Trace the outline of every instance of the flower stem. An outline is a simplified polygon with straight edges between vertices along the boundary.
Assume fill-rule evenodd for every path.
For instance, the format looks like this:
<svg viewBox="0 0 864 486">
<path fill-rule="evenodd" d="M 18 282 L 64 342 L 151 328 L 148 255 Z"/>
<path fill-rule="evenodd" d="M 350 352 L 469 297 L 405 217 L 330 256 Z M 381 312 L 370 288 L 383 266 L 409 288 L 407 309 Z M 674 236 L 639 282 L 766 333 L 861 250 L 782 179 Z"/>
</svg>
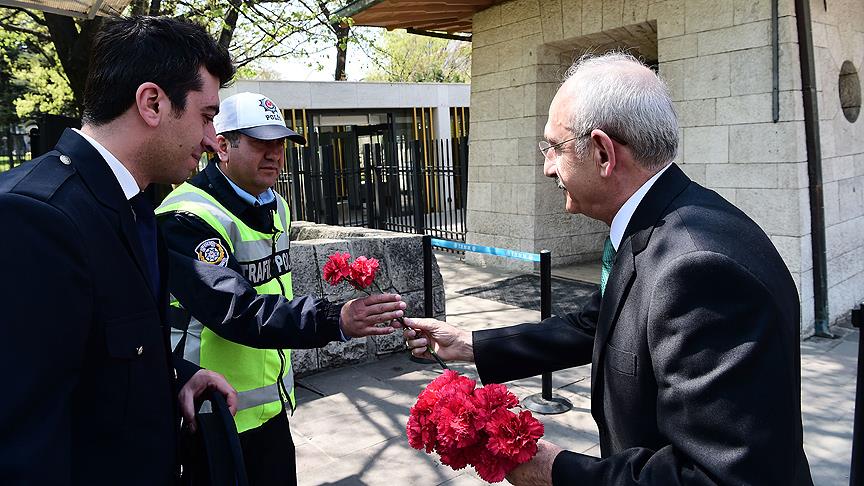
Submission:
<svg viewBox="0 0 864 486">
<path fill-rule="evenodd" d="M 427 345 L 426 349 L 439 365 L 445 370 L 449 368 L 441 358 L 437 354 L 433 349 L 431 343 Z M 407 327 L 404 322 L 404 319 L 401 317 L 397 318 L 397 319 L 403 327 Z M 414 328 L 415 333 L 421 334 L 423 332 Z"/>
</svg>

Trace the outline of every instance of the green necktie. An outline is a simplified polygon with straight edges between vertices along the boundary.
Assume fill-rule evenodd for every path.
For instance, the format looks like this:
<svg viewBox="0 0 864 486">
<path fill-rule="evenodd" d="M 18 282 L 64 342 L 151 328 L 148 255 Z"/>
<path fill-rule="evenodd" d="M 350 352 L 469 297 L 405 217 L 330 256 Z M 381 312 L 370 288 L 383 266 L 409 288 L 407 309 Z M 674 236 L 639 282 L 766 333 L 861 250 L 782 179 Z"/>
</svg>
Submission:
<svg viewBox="0 0 864 486">
<path fill-rule="evenodd" d="M 602 257 L 602 267 L 600 285 L 601 297 L 605 290 L 606 284 L 615 259 L 616 251 L 611 241 L 610 237 L 607 236 L 604 243 L 604 247 Z"/>
</svg>

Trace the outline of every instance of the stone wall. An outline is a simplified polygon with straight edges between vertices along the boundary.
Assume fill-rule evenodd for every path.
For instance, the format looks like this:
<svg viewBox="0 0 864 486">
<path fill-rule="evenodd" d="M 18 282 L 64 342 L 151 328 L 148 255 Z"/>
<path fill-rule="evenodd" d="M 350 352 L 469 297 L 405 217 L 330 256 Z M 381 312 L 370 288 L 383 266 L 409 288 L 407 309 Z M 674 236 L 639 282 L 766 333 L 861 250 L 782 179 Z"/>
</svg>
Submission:
<svg viewBox="0 0 864 486">
<path fill-rule="evenodd" d="M 812 333 L 814 319 L 808 183 L 799 60 L 793 0 L 779 0 L 780 67 L 779 72 L 779 123 L 772 121 L 771 0 L 513 0 L 476 13 L 473 26 L 472 109 L 468 203 L 468 242 L 534 252 L 551 249 L 555 265 L 597 259 L 608 229 L 604 224 L 564 213 L 562 195 L 542 173 L 543 159 L 536 147 L 547 119 L 549 104 L 571 62 L 587 51 L 599 53 L 622 47 L 656 64 L 669 85 L 681 125 L 679 152 L 676 161 L 693 180 L 716 190 L 747 213 L 768 233 L 789 266 L 801 294 L 803 334 Z M 861 120 L 850 124 L 841 111 L 837 85 L 842 61 L 851 60 L 858 69 L 864 60 L 864 4 L 853 0 L 824 1 L 811 1 L 816 49 L 826 209 L 831 319 L 836 320 L 864 296 L 864 137 Z M 520 265 L 497 257 L 468 255 L 470 262 L 512 267 Z"/>
<path fill-rule="evenodd" d="M 323 280 L 322 269 L 329 256 L 337 252 L 349 252 L 353 257 L 364 256 L 379 259 L 380 268 L 376 283 L 386 292 L 398 293 L 407 304 L 406 315 L 422 317 L 424 313 L 423 254 L 421 236 L 373 229 L 331 226 L 298 221 L 292 223 L 290 252 L 291 258 L 294 296 L 310 294 L 343 302 L 366 294 L 354 291 L 346 283 L 333 287 Z M 292 359 L 295 372 L 301 375 L 318 370 L 371 360 L 382 355 L 404 351 L 404 344 L 401 331 L 390 335 L 351 339 L 345 343 L 331 343 L 322 348 L 293 350 Z M 433 313 L 436 318 L 446 319 L 444 292 L 441 274 L 433 254 L 432 266 L 433 280 Z"/>
<path fill-rule="evenodd" d="M 839 88 L 839 78 L 844 61 L 850 61 L 859 72 L 864 66 L 864 4 L 859 0 L 829 0 L 827 12 L 822 2 L 812 2 L 813 26 L 819 110 L 826 227 L 826 244 L 828 265 L 829 309 L 832 321 L 844 316 L 864 298 L 864 117 L 860 116 L 853 122 L 847 119 L 841 107 Z M 808 265 L 807 278 L 812 279 L 812 265 Z"/>
</svg>

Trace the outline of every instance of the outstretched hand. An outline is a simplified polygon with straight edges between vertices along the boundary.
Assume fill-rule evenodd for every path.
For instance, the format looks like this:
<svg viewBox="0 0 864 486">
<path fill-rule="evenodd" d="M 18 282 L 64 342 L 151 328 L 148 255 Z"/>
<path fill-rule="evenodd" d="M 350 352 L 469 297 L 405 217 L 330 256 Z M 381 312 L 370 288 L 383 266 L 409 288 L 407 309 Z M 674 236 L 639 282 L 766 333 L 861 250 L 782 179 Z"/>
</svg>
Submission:
<svg viewBox="0 0 864 486">
<path fill-rule="evenodd" d="M 343 333 L 349 337 L 360 337 L 372 335 L 383 335 L 392 333 L 396 327 L 402 327 L 396 322 L 390 322 L 403 316 L 406 305 L 398 294 L 376 294 L 360 299 L 354 299 L 346 303 L 341 310 L 341 324 Z M 386 326 L 375 327 L 381 323 L 390 323 Z"/>
<path fill-rule="evenodd" d="M 406 329 L 402 332 L 407 344 L 414 356 L 430 359 L 434 357 L 427 351 L 427 346 L 431 345 L 436 354 L 444 361 L 464 361 L 473 362 L 474 358 L 472 338 L 471 333 L 457 328 L 445 322 L 433 319 L 405 319 Z"/>
</svg>

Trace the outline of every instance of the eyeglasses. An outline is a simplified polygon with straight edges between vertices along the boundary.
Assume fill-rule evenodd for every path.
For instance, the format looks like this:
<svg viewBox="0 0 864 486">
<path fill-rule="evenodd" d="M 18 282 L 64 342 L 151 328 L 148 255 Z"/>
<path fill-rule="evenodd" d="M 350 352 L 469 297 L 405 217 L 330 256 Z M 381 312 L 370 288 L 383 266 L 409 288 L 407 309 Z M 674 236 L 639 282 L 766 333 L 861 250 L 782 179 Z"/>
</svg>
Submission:
<svg viewBox="0 0 864 486">
<path fill-rule="evenodd" d="M 595 129 L 590 129 L 581 135 L 573 137 L 551 145 L 547 140 L 539 140 L 538 145 L 539 149 L 545 158 L 551 158 L 549 151 L 553 148 L 560 156 L 560 152 L 557 148 L 568 142 L 588 136 Z M 629 145 L 625 141 L 606 130 L 604 130 L 608 137 L 621 145 L 625 146 Z"/>
</svg>

